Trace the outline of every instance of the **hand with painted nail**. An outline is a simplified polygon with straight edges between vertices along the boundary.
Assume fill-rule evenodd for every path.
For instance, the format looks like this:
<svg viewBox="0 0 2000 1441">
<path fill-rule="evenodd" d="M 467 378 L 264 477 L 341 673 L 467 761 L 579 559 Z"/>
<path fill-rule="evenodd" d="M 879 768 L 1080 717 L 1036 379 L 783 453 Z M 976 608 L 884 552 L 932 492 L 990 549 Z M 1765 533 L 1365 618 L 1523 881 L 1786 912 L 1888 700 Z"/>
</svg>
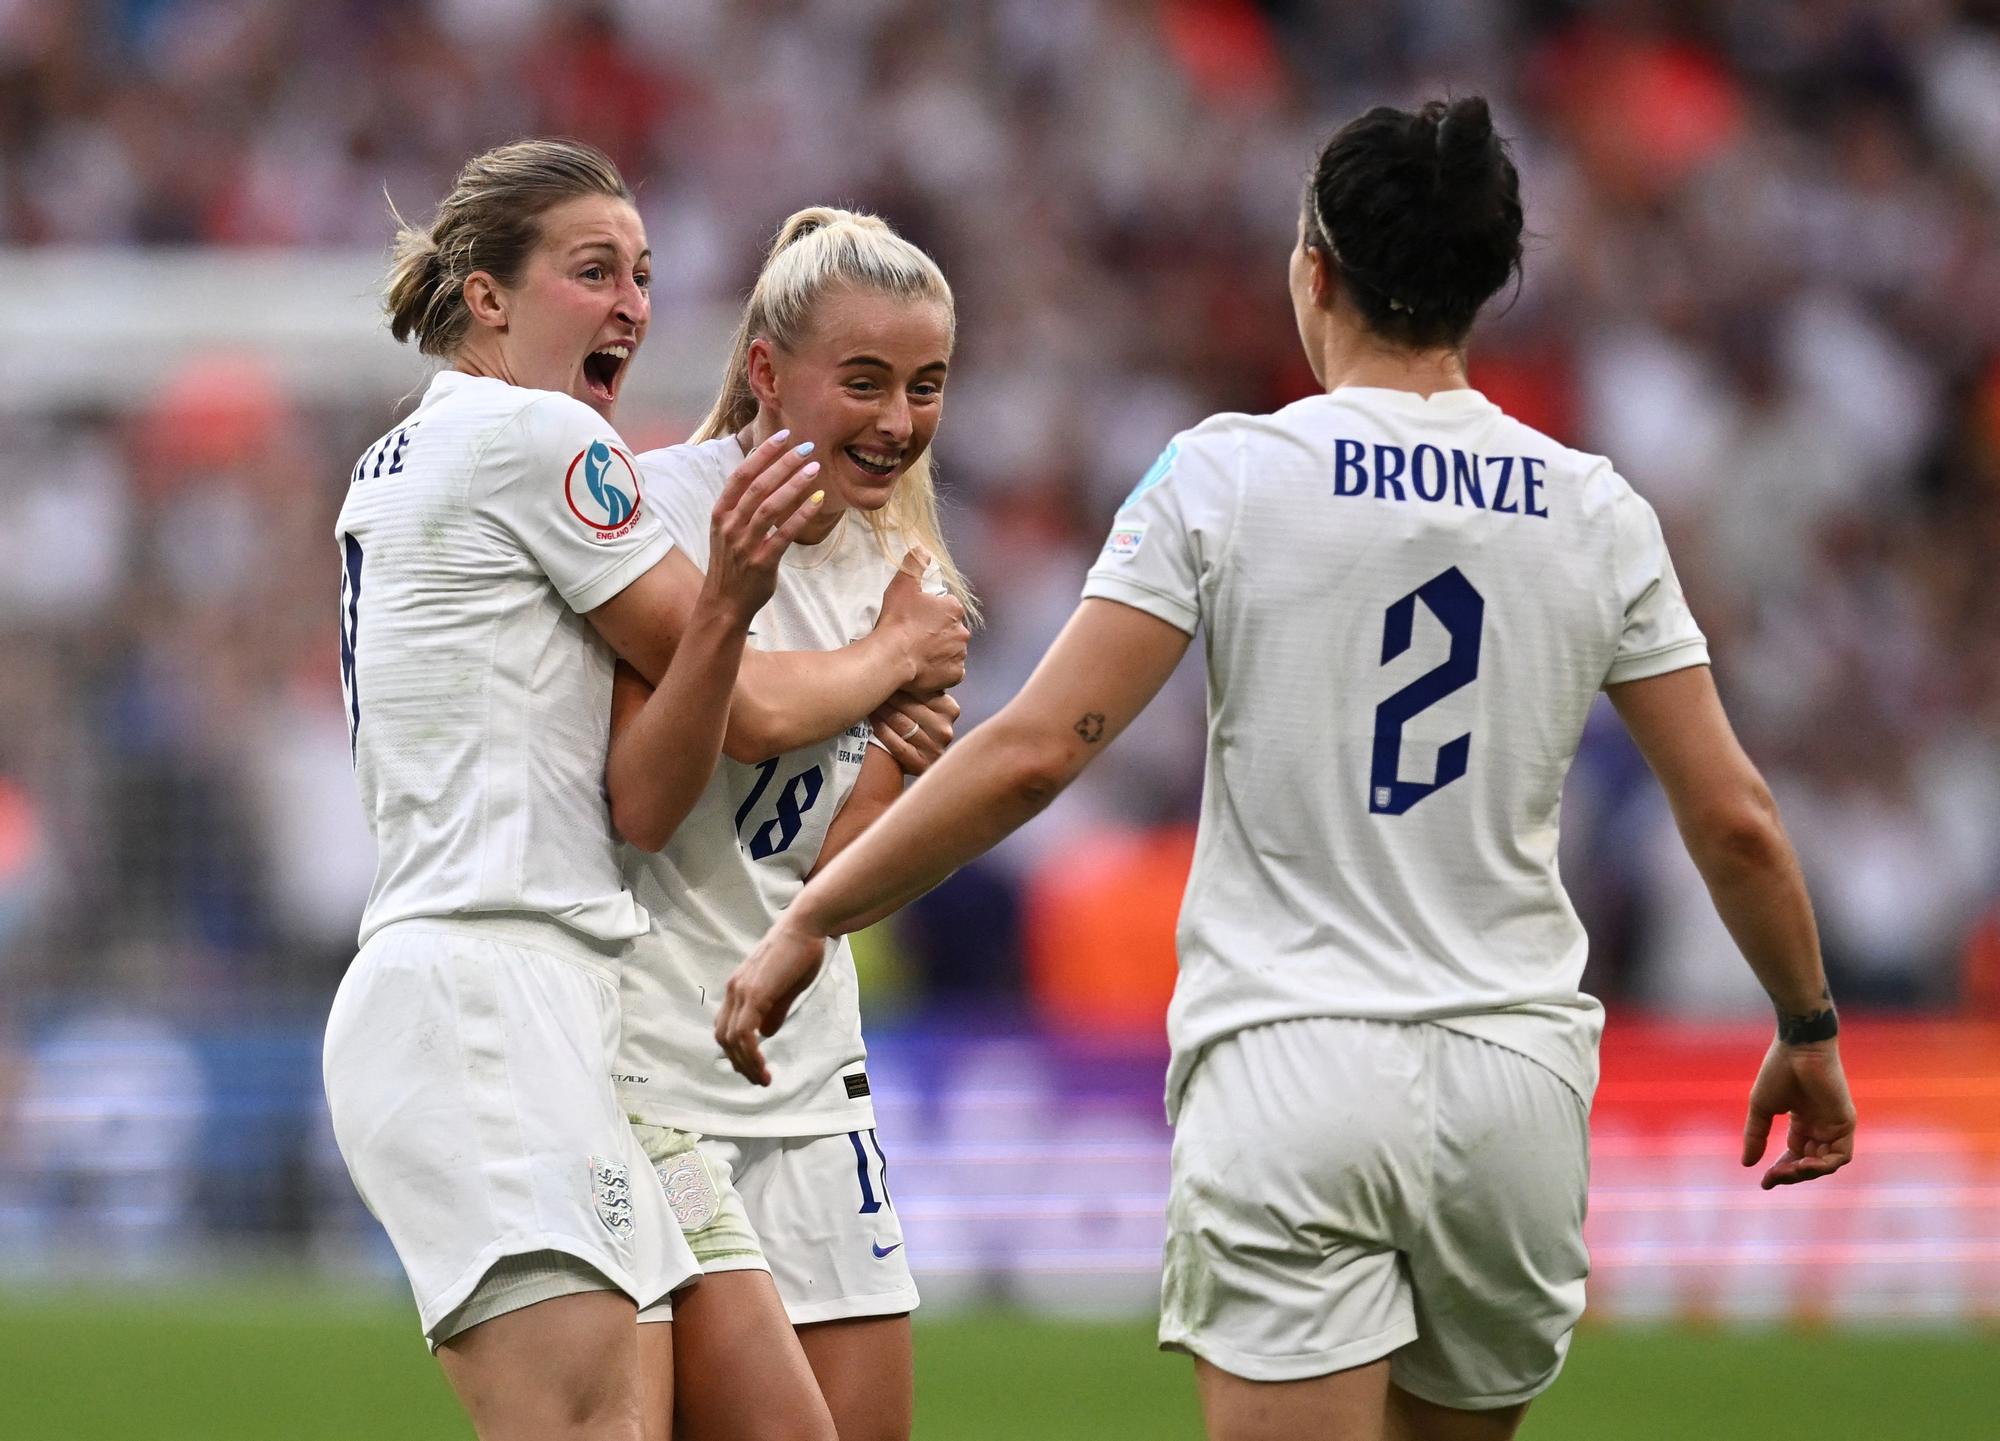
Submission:
<svg viewBox="0 0 2000 1441">
<path fill-rule="evenodd" d="M 774 593 L 780 561 L 786 549 L 817 513 L 825 497 L 819 481 L 820 463 L 811 458 L 813 443 L 790 445 L 790 432 L 781 430 L 751 451 L 731 475 L 712 512 L 710 553 L 704 591 L 725 607 L 739 624 L 747 625 Z"/>
<path fill-rule="evenodd" d="M 932 563 L 931 555 L 919 545 L 907 551 L 884 593 L 876 628 L 891 635 L 907 659 L 910 678 L 902 689 L 921 701 L 941 693 L 963 681 L 970 634 L 963 605 L 951 595 L 934 595 L 923 589 L 923 577 Z"/>
</svg>

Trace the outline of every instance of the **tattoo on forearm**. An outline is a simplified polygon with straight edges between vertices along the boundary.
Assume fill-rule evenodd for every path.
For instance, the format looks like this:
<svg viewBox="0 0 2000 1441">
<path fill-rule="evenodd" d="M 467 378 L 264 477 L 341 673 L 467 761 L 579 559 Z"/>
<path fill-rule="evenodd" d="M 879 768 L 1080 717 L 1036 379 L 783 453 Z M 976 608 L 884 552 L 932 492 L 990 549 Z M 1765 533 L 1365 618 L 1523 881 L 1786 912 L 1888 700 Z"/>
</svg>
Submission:
<svg viewBox="0 0 2000 1441">
<path fill-rule="evenodd" d="M 1830 1039 L 1838 1034 L 1838 1017 L 1831 1001 L 1830 990 L 1823 986 L 1820 999 L 1825 1004 L 1804 1012 L 1779 1011 L 1777 1019 L 1778 1039 L 1785 1044 L 1803 1044 Z"/>
<path fill-rule="evenodd" d="M 1105 718 L 1102 713 L 1092 712 L 1084 715 L 1076 722 L 1073 728 L 1086 744 L 1095 744 L 1103 737 Z"/>
</svg>

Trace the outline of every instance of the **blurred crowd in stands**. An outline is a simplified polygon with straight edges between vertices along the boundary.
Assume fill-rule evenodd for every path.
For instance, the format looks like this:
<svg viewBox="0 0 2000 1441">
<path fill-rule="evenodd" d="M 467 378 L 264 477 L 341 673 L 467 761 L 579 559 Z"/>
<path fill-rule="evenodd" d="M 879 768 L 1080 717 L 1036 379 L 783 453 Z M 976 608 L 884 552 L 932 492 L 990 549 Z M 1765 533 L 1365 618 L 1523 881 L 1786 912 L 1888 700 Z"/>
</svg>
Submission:
<svg viewBox="0 0 2000 1441">
<path fill-rule="evenodd" d="M 939 446 L 949 532 L 989 610 L 962 697 L 970 724 L 1012 695 L 1069 609 L 1117 502 L 1173 432 L 1217 410 L 1271 410 L 1310 391 L 1284 288 L 1303 175 L 1323 134 L 1367 105 L 1475 89 L 1490 95 L 1522 169 L 1533 241 L 1521 290 L 1474 333 L 1473 382 L 1526 421 L 1614 461 L 1659 510 L 1741 734 L 1772 779 L 1812 880 L 1837 995 L 1852 1006 L 2000 1009 L 2000 125 L 2000 5 L 1942 0 L 1341 0 L 675 0 L 344 0 L 0 0 L 0 245 L 385 248 L 391 224 L 382 191 L 423 217 L 468 154 L 519 134 L 566 133 L 605 146 L 640 187 L 662 304 L 736 305 L 775 224 L 798 205 L 835 200 L 879 211 L 941 259 L 960 300 L 960 339 Z M 87 994 L 225 1010 L 276 990 L 323 998 L 348 957 L 373 861 L 352 788 L 337 688 L 333 519 L 353 456 L 388 424 L 379 407 L 303 407 L 253 376 L 201 375 L 103 410 L 26 415 L 0 407 L 0 993 L 48 999 Z M 881 1003 L 1013 1002 L 1081 1026 L 1155 1027 L 1204 748 L 1198 656 L 1159 705 L 1052 814 L 917 907 L 866 958 Z M 1757 1013 L 1757 997 L 1614 716 L 1594 721 L 1568 795 L 1565 871 L 1595 941 L 1589 986 L 1609 999 L 1688 1015 Z M 680 439 L 697 414 L 624 414 L 636 447 Z"/>
</svg>

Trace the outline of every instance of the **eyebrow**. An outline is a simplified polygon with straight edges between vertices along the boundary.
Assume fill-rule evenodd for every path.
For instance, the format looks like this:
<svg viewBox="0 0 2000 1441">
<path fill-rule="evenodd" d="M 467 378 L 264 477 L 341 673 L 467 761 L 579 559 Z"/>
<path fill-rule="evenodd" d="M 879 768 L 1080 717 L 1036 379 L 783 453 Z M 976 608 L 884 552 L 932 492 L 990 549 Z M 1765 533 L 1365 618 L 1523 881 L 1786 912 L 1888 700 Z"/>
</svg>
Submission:
<svg viewBox="0 0 2000 1441">
<path fill-rule="evenodd" d="M 580 241 L 571 248 L 572 257 L 588 251 L 607 251 L 615 258 L 618 253 L 617 246 L 611 241 L 599 238 Z M 651 258 L 652 251 L 648 248 L 641 251 L 635 261 L 635 265 Z"/>
<path fill-rule="evenodd" d="M 870 366 L 885 370 L 893 369 L 889 362 L 871 354 L 861 353 L 844 358 L 839 364 L 843 366 Z M 948 362 L 940 359 L 918 367 L 918 373 L 934 370 L 948 370 Z"/>
</svg>

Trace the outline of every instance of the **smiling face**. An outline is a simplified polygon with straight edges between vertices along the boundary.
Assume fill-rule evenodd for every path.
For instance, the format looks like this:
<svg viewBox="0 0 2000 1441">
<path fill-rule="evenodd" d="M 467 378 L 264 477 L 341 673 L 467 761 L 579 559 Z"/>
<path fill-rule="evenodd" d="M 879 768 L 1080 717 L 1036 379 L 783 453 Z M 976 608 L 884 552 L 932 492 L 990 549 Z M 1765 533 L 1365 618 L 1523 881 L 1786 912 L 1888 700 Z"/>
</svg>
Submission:
<svg viewBox="0 0 2000 1441">
<path fill-rule="evenodd" d="M 524 386 L 569 394 L 611 419 L 623 378 L 650 322 L 650 256 L 640 218 L 630 203 L 610 195 L 587 195 L 559 202 L 540 216 L 541 239 L 511 285 L 502 286 L 487 272 L 476 272 L 465 282 L 465 300 L 474 322 L 457 360 L 460 367 Z"/>
<path fill-rule="evenodd" d="M 822 511 L 827 529 L 843 509 L 878 510 L 887 504 L 897 481 L 927 449 L 939 424 L 952 338 L 951 314 L 942 301 L 904 298 L 868 290 L 843 289 L 824 296 L 815 307 L 809 333 L 789 349 L 761 337 L 751 341 L 748 372 L 759 403 L 758 432 L 789 426 L 795 442 L 813 440 L 829 491 Z"/>
</svg>

